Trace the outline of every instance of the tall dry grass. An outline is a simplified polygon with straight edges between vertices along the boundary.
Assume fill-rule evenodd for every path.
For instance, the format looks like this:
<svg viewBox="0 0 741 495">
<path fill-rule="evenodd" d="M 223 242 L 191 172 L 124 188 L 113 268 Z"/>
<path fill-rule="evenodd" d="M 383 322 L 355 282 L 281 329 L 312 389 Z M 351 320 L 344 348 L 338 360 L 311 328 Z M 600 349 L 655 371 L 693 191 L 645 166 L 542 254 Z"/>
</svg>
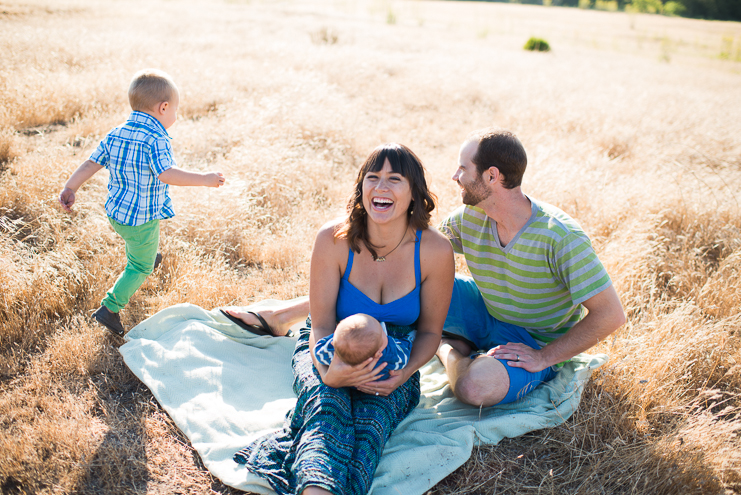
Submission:
<svg viewBox="0 0 741 495">
<path fill-rule="evenodd" d="M 515 130 L 531 158 L 524 186 L 529 195 L 556 204 L 577 218 L 589 233 L 621 296 L 630 322 L 594 350 L 610 354 L 610 363 L 596 372 L 575 415 L 563 425 L 476 450 L 472 459 L 430 493 L 740 493 L 741 293 L 741 63 L 720 57 L 725 38 L 741 39 L 741 24 L 503 4 L 411 1 L 220 2 L 5 0 L 0 6 L 0 392 L 0 483 L 3 493 L 230 493 L 229 489 L 208 474 L 187 441 L 122 362 L 114 342 L 88 317 L 123 266 L 123 247 L 104 219 L 105 172 L 82 187 L 72 215 L 55 206 L 60 186 L 107 132 L 129 114 L 125 93 L 131 74 L 144 67 L 158 67 L 171 73 L 181 89 L 181 118 L 172 131 L 177 162 L 188 170 L 223 170 L 229 185 L 218 190 L 172 188 L 177 217 L 164 223 L 161 247 L 165 261 L 136 294 L 122 316 L 128 328 L 171 304 L 188 302 L 208 308 L 308 293 L 308 259 L 314 234 L 323 221 L 340 214 L 358 165 L 375 144 L 402 141 L 421 155 L 440 200 L 437 220 L 460 202 L 451 181 L 459 142 L 473 129 L 494 124 Z M 547 39 L 554 50 L 550 54 L 525 53 L 520 46 L 532 35 Z"/>
</svg>

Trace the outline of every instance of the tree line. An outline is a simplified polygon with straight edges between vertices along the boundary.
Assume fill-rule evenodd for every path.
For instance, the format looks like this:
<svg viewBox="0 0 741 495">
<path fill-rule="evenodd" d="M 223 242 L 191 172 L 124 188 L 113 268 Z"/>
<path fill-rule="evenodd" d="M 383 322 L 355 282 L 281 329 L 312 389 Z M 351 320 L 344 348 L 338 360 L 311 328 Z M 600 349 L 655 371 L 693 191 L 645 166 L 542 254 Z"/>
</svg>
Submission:
<svg viewBox="0 0 741 495">
<path fill-rule="evenodd" d="M 741 0 L 482 0 L 509 3 L 514 3 L 592 8 L 612 11 L 623 10 L 629 12 L 651 13 L 695 18 L 711 20 L 741 21 Z"/>
</svg>

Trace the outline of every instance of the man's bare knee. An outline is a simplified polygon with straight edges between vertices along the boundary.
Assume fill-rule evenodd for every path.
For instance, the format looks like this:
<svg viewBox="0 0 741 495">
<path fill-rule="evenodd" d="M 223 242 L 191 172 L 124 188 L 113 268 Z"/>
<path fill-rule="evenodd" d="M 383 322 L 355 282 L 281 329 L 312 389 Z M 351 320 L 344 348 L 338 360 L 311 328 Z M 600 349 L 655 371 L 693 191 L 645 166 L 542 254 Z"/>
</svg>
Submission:
<svg viewBox="0 0 741 495">
<path fill-rule="evenodd" d="M 487 406 L 499 403 L 507 394 L 509 387 L 509 377 L 501 362 L 489 356 L 481 356 L 472 362 L 465 374 L 460 376 L 453 389 L 454 394 L 460 401 L 473 406 Z"/>
<path fill-rule="evenodd" d="M 480 384 L 466 376 L 459 380 L 454 390 L 454 394 L 458 400 L 466 404 L 477 406 L 482 406 L 485 400 L 485 393 Z"/>
</svg>

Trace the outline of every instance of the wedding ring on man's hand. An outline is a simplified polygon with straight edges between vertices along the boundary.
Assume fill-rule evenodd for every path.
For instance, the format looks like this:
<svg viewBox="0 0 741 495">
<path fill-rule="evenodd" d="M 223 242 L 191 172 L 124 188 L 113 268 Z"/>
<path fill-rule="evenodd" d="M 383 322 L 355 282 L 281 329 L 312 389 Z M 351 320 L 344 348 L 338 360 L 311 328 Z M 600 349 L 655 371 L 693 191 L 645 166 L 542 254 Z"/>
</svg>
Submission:
<svg viewBox="0 0 741 495">
<path fill-rule="evenodd" d="M 520 361 L 520 357 L 519 354 L 516 354 L 516 361 L 518 362 Z"/>
</svg>

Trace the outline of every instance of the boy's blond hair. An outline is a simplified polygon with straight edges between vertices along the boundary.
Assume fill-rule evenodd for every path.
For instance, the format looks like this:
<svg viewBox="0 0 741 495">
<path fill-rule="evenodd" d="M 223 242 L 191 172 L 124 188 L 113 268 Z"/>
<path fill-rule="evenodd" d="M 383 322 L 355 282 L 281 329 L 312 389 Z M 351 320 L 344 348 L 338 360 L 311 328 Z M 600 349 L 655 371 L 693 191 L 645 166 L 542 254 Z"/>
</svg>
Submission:
<svg viewBox="0 0 741 495">
<path fill-rule="evenodd" d="M 172 100 L 174 96 L 178 94 L 178 89 L 171 77 L 166 73 L 160 70 L 154 69 L 145 69 L 136 73 L 130 84 L 128 92 L 129 101 L 132 109 L 138 111 L 153 110 L 160 102 L 168 102 Z"/>
</svg>

